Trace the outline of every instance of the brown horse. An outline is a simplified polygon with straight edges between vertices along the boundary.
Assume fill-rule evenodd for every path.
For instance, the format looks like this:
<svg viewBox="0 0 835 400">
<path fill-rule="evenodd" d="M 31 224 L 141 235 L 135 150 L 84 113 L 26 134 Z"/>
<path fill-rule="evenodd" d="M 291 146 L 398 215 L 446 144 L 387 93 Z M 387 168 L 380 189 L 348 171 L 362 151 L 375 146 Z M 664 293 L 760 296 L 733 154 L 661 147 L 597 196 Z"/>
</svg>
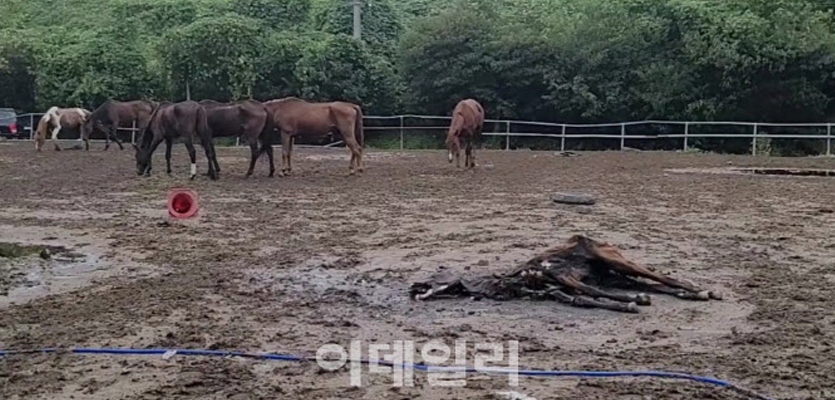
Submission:
<svg viewBox="0 0 835 400">
<path fill-rule="evenodd" d="M 362 160 L 363 142 L 363 115 L 360 106 L 351 103 L 340 102 L 313 103 L 294 97 L 270 101 L 265 104 L 274 124 L 281 133 L 281 140 L 283 149 L 282 158 L 282 170 L 280 176 L 291 173 L 291 155 L 294 138 L 299 135 L 307 137 L 323 137 L 330 134 L 337 133 L 341 135 L 347 148 L 351 151 L 351 159 L 349 165 L 349 173 L 353 175 L 356 169 L 363 173 L 364 168 Z M 259 154 L 267 149 L 262 148 Z"/>
<path fill-rule="evenodd" d="M 563 244 L 544 252 L 504 274 L 493 274 L 470 278 L 462 278 L 445 271 L 435 275 L 428 280 L 412 284 L 411 294 L 417 301 L 450 296 L 457 297 L 485 297 L 498 300 L 517 298 L 550 299 L 581 307 L 594 307 L 624 312 L 638 313 L 638 307 L 651 305 L 651 297 L 644 293 L 632 294 L 611 291 L 605 288 L 642 290 L 674 296 L 681 299 L 705 301 L 722 299 L 721 293 L 702 289 L 692 284 L 655 272 L 624 257 L 619 250 L 612 245 L 576 234 Z"/>
<path fill-rule="evenodd" d="M 460 168 L 460 152 L 461 142 L 464 141 L 465 151 L 465 168 L 471 168 L 476 166 L 473 151 L 473 142 L 481 137 L 485 116 L 483 108 L 476 100 L 470 99 L 466 99 L 459 102 L 456 106 L 454 110 L 451 124 L 447 135 L 446 144 L 448 148 L 448 159 L 450 163 L 453 161 L 453 154 L 456 162 L 456 166 Z"/>
<path fill-rule="evenodd" d="M 47 131 L 51 131 L 51 138 L 57 152 L 61 150 L 57 142 L 58 133 L 66 129 L 73 130 L 81 132 L 81 128 L 90 115 L 90 111 L 80 108 L 65 108 L 51 107 L 39 121 L 34 139 L 36 150 L 41 151 L 46 140 Z"/>
<path fill-rule="evenodd" d="M 181 137 L 188 151 L 191 162 L 191 180 L 197 175 L 196 154 L 193 143 L 195 138 L 199 139 L 205 151 L 208 161 L 208 176 L 215 181 L 219 177 L 215 168 L 217 162 L 214 147 L 212 141 L 212 133 L 208 123 L 205 109 L 193 100 L 179 103 L 165 103 L 157 107 L 141 137 L 139 146 L 135 146 L 136 154 L 137 174 L 150 176 L 152 155 L 162 141 L 166 141 L 166 150 L 167 172 L 171 174 L 171 167 L 170 163 L 173 140 Z"/>
<path fill-rule="evenodd" d="M 94 111 L 82 127 L 82 138 L 85 143 L 85 149 L 89 151 L 89 139 L 94 131 L 99 131 L 104 133 L 106 143 L 105 150 L 109 149 L 110 144 L 109 139 L 113 139 L 117 144 L 122 151 L 123 149 L 122 143 L 118 140 L 117 129 L 131 127 L 134 122 L 136 123 L 137 132 L 144 132 L 148 125 L 151 115 L 156 107 L 156 103 L 141 100 L 125 102 L 121 102 L 113 100 L 108 100 Z"/>
<path fill-rule="evenodd" d="M 204 100 L 199 103 L 206 111 L 208 121 L 213 137 L 243 137 L 251 148 L 251 162 L 246 176 L 248 177 L 252 175 L 259 152 L 258 146 L 259 140 L 268 155 L 270 164 L 270 177 L 274 176 L 275 170 L 273 153 L 271 144 L 274 127 L 268 112 L 262 103 L 252 100 L 247 100 L 235 103 L 220 103 L 213 100 Z M 216 172 L 220 173 L 220 165 L 215 165 Z"/>
</svg>

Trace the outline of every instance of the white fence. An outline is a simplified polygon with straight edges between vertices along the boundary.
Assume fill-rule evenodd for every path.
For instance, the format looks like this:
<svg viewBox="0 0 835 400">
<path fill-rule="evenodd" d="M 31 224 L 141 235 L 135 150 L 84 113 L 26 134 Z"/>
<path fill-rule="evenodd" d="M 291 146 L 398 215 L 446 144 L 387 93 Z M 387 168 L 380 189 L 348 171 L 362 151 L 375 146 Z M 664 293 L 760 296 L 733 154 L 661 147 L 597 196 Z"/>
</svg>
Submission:
<svg viewBox="0 0 835 400">
<path fill-rule="evenodd" d="M 770 123 L 748 122 L 696 121 L 666 121 L 654 120 L 599 124 L 571 124 L 513 120 L 499 120 L 487 119 L 484 125 L 494 128 L 482 134 L 486 136 L 505 137 L 505 149 L 510 150 L 511 138 L 551 138 L 560 142 L 560 149 L 564 151 L 566 147 L 566 140 L 591 139 L 612 139 L 620 141 L 620 150 L 626 149 L 626 140 L 683 139 L 682 150 L 688 150 L 692 139 L 700 138 L 721 139 L 751 139 L 752 154 L 757 155 L 758 141 L 766 139 L 819 140 L 826 143 L 825 155 L 832 156 L 832 123 Z M 364 116 L 365 121 L 393 121 L 394 124 L 379 125 L 375 124 L 366 124 L 365 131 L 386 131 L 399 133 L 400 149 L 404 149 L 406 131 L 435 131 L 441 134 L 448 129 L 448 122 L 452 117 L 405 114 L 394 116 Z M 749 133 L 694 133 L 693 128 L 706 126 L 732 128 L 736 130 L 744 128 Z M 29 118 L 29 126 L 24 127 L 32 139 L 37 121 L 43 114 L 34 113 L 18 115 L 18 120 Z M 648 134 L 637 134 L 633 132 L 649 126 L 662 127 L 670 133 Z M 779 130 L 788 130 L 789 128 L 825 131 L 825 133 L 809 134 L 779 133 Z M 137 131 L 135 125 L 130 128 L 119 128 L 119 130 L 131 132 L 131 142 L 135 144 Z M 443 121 L 443 124 L 424 125 L 424 121 Z M 609 133 L 589 133 L 588 130 L 609 130 Z M 418 124 L 406 123 L 408 121 L 422 121 Z M 774 132 L 763 132 L 767 128 Z M 239 138 L 236 145 L 240 145 Z"/>
<path fill-rule="evenodd" d="M 773 123 L 706 121 L 671 121 L 653 120 L 598 124 L 575 124 L 512 120 L 499 120 L 487 119 L 484 125 L 493 127 L 492 131 L 485 131 L 482 135 L 489 136 L 505 137 L 505 150 L 510 150 L 511 137 L 529 137 L 550 138 L 560 141 L 560 148 L 563 152 L 566 147 L 566 140 L 585 139 L 615 139 L 620 141 L 620 149 L 625 150 L 627 140 L 683 139 L 682 149 L 686 151 L 690 146 L 691 139 L 699 138 L 720 139 L 751 139 L 752 154 L 756 155 L 759 141 L 765 139 L 818 140 L 826 143 L 826 156 L 832 156 L 832 123 Z M 430 130 L 445 131 L 449 126 L 413 126 L 405 123 L 408 119 L 421 120 L 440 120 L 449 121 L 452 117 L 417 115 L 401 115 L 389 117 L 365 116 L 365 120 L 384 120 L 397 121 L 397 125 L 382 125 L 366 126 L 364 130 L 400 131 L 400 148 L 404 148 L 405 131 Z M 693 133 L 693 127 L 720 127 L 747 128 L 749 133 Z M 647 126 L 662 126 L 675 133 L 651 134 L 637 134 L 627 132 Z M 790 128 L 809 129 L 817 129 L 826 133 L 815 134 L 773 133 L 762 132 L 766 128 L 778 131 Z M 609 129 L 617 133 L 586 133 L 582 131 Z M 553 132 L 543 132 L 544 128 L 550 128 Z M 496 127 L 504 128 L 497 131 Z M 567 133 L 570 128 L 573 132 Z"/>
</svg>

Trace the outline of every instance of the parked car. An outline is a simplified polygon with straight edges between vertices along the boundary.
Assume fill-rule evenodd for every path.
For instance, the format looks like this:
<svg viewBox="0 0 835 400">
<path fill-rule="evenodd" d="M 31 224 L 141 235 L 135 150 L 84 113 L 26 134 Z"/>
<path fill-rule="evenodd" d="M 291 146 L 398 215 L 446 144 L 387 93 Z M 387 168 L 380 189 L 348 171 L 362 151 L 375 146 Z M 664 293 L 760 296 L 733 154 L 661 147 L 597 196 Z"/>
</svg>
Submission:
<svg viewBox="0 0 835 400">
<path fill-rule="evenodd" d="M 27 137 L 26 133 L 18 123 L 17 118 L 17 113 L 14 109 L 8 108 L 0 108 L 0 137 L 21 139 Z"/>
</svg>

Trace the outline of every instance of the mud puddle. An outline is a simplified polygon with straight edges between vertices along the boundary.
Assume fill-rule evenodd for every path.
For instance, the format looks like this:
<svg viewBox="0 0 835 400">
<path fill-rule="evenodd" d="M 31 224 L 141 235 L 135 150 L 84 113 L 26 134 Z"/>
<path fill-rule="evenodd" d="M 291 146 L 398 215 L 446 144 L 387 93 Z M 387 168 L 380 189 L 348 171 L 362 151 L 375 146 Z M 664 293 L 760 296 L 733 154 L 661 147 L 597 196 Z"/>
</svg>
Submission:
<svg viewBox="0 0 835 400">
<path fill-rule="evenodd" d="M 151 268 L 133 261 L 132 257 L 126 254 L 114 255 L 107 241 L 85 233 L 57 228 L 49 228 L 0 225 L 0 310 L 14 304 L 20 304 L 53 294 L 62 293 L 93 284 L 95 280 L 118 274 L 151 274 Z"/>
<path fill-rule="evenodd" d="M 676 173 L 690 173 L 713 174 L 742 175 L 741 176 L 755 175 L 764 176 L 797 177 L 803 177 L 807 178 L 814 177 L 828 177 L 835 178 L 835 170 L 821 169 L 789 168 L 757 167 L 718 167 L 716 168 L 686 168 L 666 169 L 665 172 Z"/>
</svg>

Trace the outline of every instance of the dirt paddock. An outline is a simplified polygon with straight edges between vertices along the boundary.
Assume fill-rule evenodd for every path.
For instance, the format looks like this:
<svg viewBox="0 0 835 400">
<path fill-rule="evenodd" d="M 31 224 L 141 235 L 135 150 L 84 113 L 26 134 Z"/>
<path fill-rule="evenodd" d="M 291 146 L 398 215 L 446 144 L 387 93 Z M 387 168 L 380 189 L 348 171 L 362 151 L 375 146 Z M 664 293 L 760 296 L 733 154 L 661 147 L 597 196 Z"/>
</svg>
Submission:
<svg viewBox="0 0 835 400">
<path fill-rule="evenodd" d="M 348 155 L 344 149 L 297 149 L 292 177 L 268 179 L 266 163 L 259 162 L 254 177 L 244 180 L 249 150 L 220 148 L 221 181 L 189 180 L 185 149 L 175 147 L 173 175 L 165 175 L 163 150 L 156 153 L 152 178 L 136 177 L 133 151 L 73 151 L 36 153 L 31 143 L 0 142 L 0 243 L 54 246 L 77 256 L 33 254 L 0 259 L 0 348 L 91 346 L 169 347 L 273 351 L 312 355 L 325 343 L 415 341 L 519 342 L 519 365 L 535 369 L 670 370 L 716 376 L 783 399 L 835 399 L 835 178 L 703 173 L 699 170 L 727 166 L 835 169 L 835 161 L 823 158 L 768 158 L 652 152 L 596 152 L 568 158 L 544 151 L 476 152 L 478 170 L 462 173 L 446 162 L 446 152 L 366 152 L 366 174 L 347 177 Z M 416 371 L 414 387 L 392 388 L 391 375 L 363 373 L 363 386 L 351 388 L 347 369 L 328 373 L 314 364 L 223 358 L 59 355 L 0 357 L 0 399 L 410 399 L 495 398 L 496 392 L 514 390 L 539 399 L 743 399 L 736 393 L 695 383 L 640 379 L 520 378 L 519 387 L 509 387 L 505 377 L 469 374 L 464 387 L 430 386 L 426 374 Z M 408 285 L 444 268 L 463 274 L 501 273 L 577 233 L 613 243 L 633 260 L 724 294 L 722 302 L 688 302 L 658 295 L 637 315 L 573 308 L 553 302 L 452 299 L 418 303 L 408 298 Z M 198 191 L 201 210 L 195 220 L 169 221 L 164 205 L 167 190 L 182 185 Z M 552 192 L 575 192 L 597 196 L 594 206 L 557 205 L 549 200 Z M 207 170 L 204 155 L 199 151 L 199 171 Z"/>
</svg>

